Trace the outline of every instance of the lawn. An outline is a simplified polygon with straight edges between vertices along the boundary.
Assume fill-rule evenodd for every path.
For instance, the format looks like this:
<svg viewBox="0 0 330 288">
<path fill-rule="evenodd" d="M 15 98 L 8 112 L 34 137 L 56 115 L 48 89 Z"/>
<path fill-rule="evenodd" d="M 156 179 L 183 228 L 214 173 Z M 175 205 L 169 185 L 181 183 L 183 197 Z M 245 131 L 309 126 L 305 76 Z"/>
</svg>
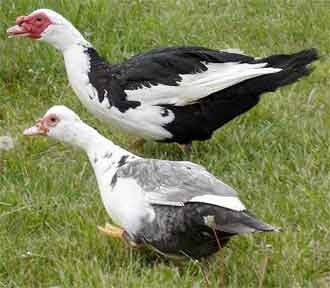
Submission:
<svg viewBox="0 0 330 288">
<path fill-rule="evenodd" d="M 65 104 L 80 114 L 82 118 L 122 147 L 128 147 L 134 138 L 109 129 L 87 113 L 68 85 L 62 56 L 50 46 L 27 39 L 7 39 L 5 30 L 14 23 L 15 18 L 41 7 L 52 8 L 71 20 L 109 61 L 115 62 L 150 48 L 179 45 L 200 45 L 218 49 L 239 48 L 251 55 L 262 56 L 285 52 L 289 53 L 311 47 L 319 48 L 322 58 L 313 65 L 315 69 L 311 75 L 298 83 L 265 95 L 257 107 L 220 129 L 209 142 L 194 143 L 192 160 L 205 166 L 216 175 L 238 190 L 247 207 L 262 219 L 283 229 L 280 233 L 258 234 L 234 238 L 224 250 L 224 287 L 330 287 L 330 97 L 329 82 L 330 24 L 329 20 L 330 2 L 305 0 L 287 1 L 244 1 L 166 0 L 162 1 L 100 0 L 77 1 L 55 0 L 0 1 L 0 136 L 11 135 L 15 142 L 15 148 L 9 151 L 0 150 L 0 287 L 206 287 L 199 266 L 191 261 L 180 263 L 165 260 L 152 252 L 133 250 L 122 243 L 99 234 L 95 227 L 109 220 L 102 206 L 94 175 L 84 153 L 47 139 L 27 139 L 22 137 L 22 131 L 54 104 Z M 150 158 L 179 159 L 183 156 L 174 144 L 158 144 L 149 142 L 140 154 Z M 212 287 L 218 287 L 221 280 L 219 269 L 221 258 L 218 254 L 201 263 L 207 271 Z"/>
</svg>

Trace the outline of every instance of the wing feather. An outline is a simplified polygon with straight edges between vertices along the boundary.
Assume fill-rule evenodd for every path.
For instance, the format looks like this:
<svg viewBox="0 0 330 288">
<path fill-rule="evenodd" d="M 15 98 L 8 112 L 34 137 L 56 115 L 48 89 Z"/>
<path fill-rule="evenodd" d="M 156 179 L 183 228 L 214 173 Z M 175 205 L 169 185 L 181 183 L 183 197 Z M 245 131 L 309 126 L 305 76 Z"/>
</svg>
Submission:
<svg viewBox="0 0 330 288">
<path fill-rule="evenodd" d="M 125 92 L 128 101 L 137 101 L 145 104 L 156 105 L 169 104 L 178 106 L 182 106 L 194 103 L 203 98 L 213 93 L 224 89 L 246 80 L 266 74 L 279 72 L 282 69 L 267 67 L 268 63 L 256 63 L 254 58 L 245 55 L 214 50 L 198 47 L 177 47 L 175 48 L 156 49 L 133 57 L 121 64 L 113 67 L 113 72 L 119 84 Z"/>
<path fill-rule="evenodd" d="M 125 165 L 119 168 L 115 176 L 118 177 L 134 179 L 144 192 L 149 203 L 153 204 L 181 206 L 188 202 L 199 202 L 217 205 L 225 208 L 242 211 L 246 208 L 239 199 L 235 190 L 218 179 L 210 173 L 203 167 L 190 162 L 158 160 L 152 160 L 141 159 L 129 162 Z"/>
</svg>

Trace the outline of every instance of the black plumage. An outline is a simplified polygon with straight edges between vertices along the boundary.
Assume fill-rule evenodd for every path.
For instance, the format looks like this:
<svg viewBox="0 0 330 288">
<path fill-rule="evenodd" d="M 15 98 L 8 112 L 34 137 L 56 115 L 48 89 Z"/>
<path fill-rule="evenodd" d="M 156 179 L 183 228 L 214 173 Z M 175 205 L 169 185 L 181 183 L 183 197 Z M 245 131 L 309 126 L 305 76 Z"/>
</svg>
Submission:
<svg viewBox="0 0 330 288">
<path fill-rule="evenodd" d="M 118 108 L 122 112 L 123 112 L 130 108 L 134 108 L 140 105 L 140 102 L 136 101 L 127 101 L 125 92 L 116 79 L 115 73 L 113 67 L 109 64 L 101 57 L 98 54 L 94 48 L 86 48 L 86 52 L 90 58 L 90 71 L 88 72 L 88 76 L 91 83 L 97 91 L 99 103 L 103 103 L 105 97 L 107 97 L 109 101 L 110 106 L 114 106 Z"/>
<path fill-rule="evenodd" d="M 138 243 L 144 242 L 164 254 L 174 256 L 186 256 L 197 259 L 209 256 L 225 246 L 232 236 L 240 234 L 262 231 L 274 231 L 274 227 L 264 223 L 257 219 L 247 211 L 235 211 L 209 204 L 201 203 L 187 203 L 182 207 L 175 206 L 157 205 L 153 205 L 155 212 L 156 218 L 152 223 L 145 223 L 144 228 L 132 239 Z M 210 223 L 205 223 L 210 219 Z M 220 243 L 220 248 L 219 245 L 217 239 Z"/>
</svg>

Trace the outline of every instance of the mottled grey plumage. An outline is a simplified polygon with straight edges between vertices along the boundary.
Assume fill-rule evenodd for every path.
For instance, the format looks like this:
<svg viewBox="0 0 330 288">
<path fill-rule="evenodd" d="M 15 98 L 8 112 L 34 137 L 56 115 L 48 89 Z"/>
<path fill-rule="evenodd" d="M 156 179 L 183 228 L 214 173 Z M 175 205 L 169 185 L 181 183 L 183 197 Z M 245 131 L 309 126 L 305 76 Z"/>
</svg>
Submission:
<svg viewBox="0 0 330 288">
<path fill-rule="evenodd" d="M 201 166 L 191 162 L 179 161 L 172 161 L 149 159 L 138 159 L 140 160 L 131 161 L 120 167 L 115 176 L 117 178 L 127 178 L 134 179 L 143 190 L 147 193 L 147 197 L 150 203 L 161 204 L 165 204 L 177 206 L 181 206 L 190 200 L 194 197 L 207 194 L 211 194 L 220 196 L 237 197 L 236 191 L 218 179 Z"/>
<path fill-rule="evenodd" d="M 119 180 L 136 182 L 131 187 L 137 191 L 141 189 L 145 195 L 145 199 L 151 204 L 154 214 L 153 220 L 148 219 L 142 220 L 143 223 L 135 234 L 127 234 L 130 240 L 140 243 L 148 244 L 159 252 L 167 255 L 188 256 L 196 259 L 208 256 L 220 249 L 217 239 L 222 247 L 235 235 L 260 231 L 275 231 L 274 227 L 259 220 L 247 211 L 239 199 L 236 191 L 218 179 L 201 166 L 190 162 L 149 159 L 139 159 L 129 161 L 119 166 L 111 184 L 114 188 Z M 215 201 L 210 204 L 209 199 Z"/>
</svg>

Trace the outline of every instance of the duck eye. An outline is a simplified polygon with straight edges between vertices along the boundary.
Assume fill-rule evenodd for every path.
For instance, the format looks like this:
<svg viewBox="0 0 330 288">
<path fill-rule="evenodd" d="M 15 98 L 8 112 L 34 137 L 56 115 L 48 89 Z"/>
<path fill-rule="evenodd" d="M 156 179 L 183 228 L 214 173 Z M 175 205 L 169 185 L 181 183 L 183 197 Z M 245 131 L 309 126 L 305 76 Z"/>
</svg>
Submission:
<svg viewBox="0 0 330 288">
<path fill-rule="evenodd" d="M 50 116 L 52 117 L 49 117 L 48 122 L 48 126 L 53 126 L 57 125 L 58 122 L 58 118 L 54 116 Z"/>
<path fill-rule="evenodd" d="M 37 23 L 38 22 L 41 22 L 43 20 L 41 19 L 43 18 L 40 17 L 36 18 Z"/>
</svg>

